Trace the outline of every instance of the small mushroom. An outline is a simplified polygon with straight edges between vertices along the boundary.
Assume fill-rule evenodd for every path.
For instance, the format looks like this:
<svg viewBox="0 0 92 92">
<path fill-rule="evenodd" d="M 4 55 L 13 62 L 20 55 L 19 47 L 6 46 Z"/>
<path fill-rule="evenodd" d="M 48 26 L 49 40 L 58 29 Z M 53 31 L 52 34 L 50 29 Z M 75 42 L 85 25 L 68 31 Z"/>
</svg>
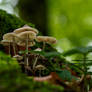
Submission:
<svg viewBox="0 0 92 92">
<path fill-rule="evenodd" d="M 12 57 L 18 60 L 22 60 L 23 58 L 23 56 L 17 55 L 16 55 Z"/>
<path fill-rule="evenodd" d="M 45 42 L 51 44 L 55 44 L 57 42 L 56 38 L 47 36 L 37 36 L 36 39 L 37 42 Z"/>
<path fill-rule="evenodd" d="M 51 44 L 55 44 L 57 42 L 56 38 L 47 36 L 37 36 L 36 39 L 37 42 L 43 42 L 43 51 L 45 49 L 45 45 L 46 43 Z"/>
<path fill-rule="evenodd" d="M 40 74 L 39 72 L 39 77 L 41 77 L 41 71 L 46 69 L 46 67 L 42 65 L 38 65 L 36 66 L 35 67 L 35 71 L 38 70 L 39 70 Z"/>
<path fill-rule="evenodd" d="M 40 56 L 40 54 L 38 54 L 34 57 L 36 57 L 34 62 L 33 65 L 33 69 L 34 69 L 37 63 L 37 61 Z M 40 48 L 38 48 L 33 51 L 42 51 L 42 49 Z"/>
<path fill-rule="evenodd" d="M 14 29 L 14 33 L 18 34 L 22 32 L 29 31 L 31 31 L 37 34 L 38 34 L 38 30 L 27 25 L 24 25 L 24 26 L 15 30 Z"/>
<path fill-rule="evenodd" d="M 27 64 L 27 67 L 30 64 L 28 63 L 28 47 L 29 47 L 29 45 L 32 46 L 33 44 L 32 44 L 33 40 L 36 38 L 36 34 L 33 32 L 32 31 L 25 31 L 25 32 L 21 32 L 20 34 L 18 34 L 18 37 L 22 38 L 22 39 L 25 39 L 25 46 L 26 46 L 26 55 L 25 55 L 26 57 L 25 57 L 25 63 Z M 22 45 L 24 44 L 24 41 Z M 29 44 L 29 43 L 31 43 Z M 19 43 L 18 43 L 19 44 Z"/>
<path fill-rule="evenodd" d="M 37 36 L 36 39 L 37 42 L 46 42 L 46 37 L 48 36 Z"/>
<path fill-rule="evenodd" d="M 56 38 L 52 37 L 46 37 L 46 42 L 49 44 L 56 44 L 57 41 Z"/>
<path fill-rule="evenodd" d="M 40 48 L 38 48 L 33 51 L 39 51 L 39 52 L 43 50 Z"/>
<path fill-rule="evenodd" d="M 3 36 L 3 40 L 6 40 L 13 43 L 13 45 L 14 55 L 16 55 L 16 41 L 15 41 L 17 37 L 18 36 L 14 33 L 8 33 Z"/>
</svg>

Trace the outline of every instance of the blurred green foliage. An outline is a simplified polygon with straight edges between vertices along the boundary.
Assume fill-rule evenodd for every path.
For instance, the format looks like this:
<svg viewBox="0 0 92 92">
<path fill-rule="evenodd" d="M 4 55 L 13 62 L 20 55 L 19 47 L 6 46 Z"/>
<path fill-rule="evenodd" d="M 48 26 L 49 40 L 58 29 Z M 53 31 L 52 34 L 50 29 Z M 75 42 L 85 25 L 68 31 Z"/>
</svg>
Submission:
<svg viewBox="0 0 92 92">
<path fill-rule="evenodd" d="M 88 54 L 92 52 L 92 46 L 89 46 L 85 47 L 77 47 L 72 49 L 68 51 L 63 53 L 64 56 L 77 54 Z"/>
<path fill-rule="evenodd" d="M 92 7 L 91 3 L 92 5 L 92 0 L 59 0 L 55 1 L 51 0 L 48 0 L 48 11 L 49 9 L 48 14 L 48 25 L 51 31 L 49 31 L 51 35 L 54 35 L 58 40 L 59 38 L 59 42 L 58 45 L 62 47 L 63 47 L 64 50 L 70 49 L 73 46 L 80 46 L 87 45 L 92 39 Z"/>
<path fill-rule="evenodd" d="M 15 59 L 13 59 L 9 56 L 5 55 L 5 54 L 0 52 L 0 92 L 63 92 L 63 88 L 61 86 L 57 86 L 49 83 L 47 82 L 39 82 L 33 81 L 33 78 L 29 77 L 29 78 L 25 75 L 21 73 L 21 71 L 20 67 Z"/>
</svg>

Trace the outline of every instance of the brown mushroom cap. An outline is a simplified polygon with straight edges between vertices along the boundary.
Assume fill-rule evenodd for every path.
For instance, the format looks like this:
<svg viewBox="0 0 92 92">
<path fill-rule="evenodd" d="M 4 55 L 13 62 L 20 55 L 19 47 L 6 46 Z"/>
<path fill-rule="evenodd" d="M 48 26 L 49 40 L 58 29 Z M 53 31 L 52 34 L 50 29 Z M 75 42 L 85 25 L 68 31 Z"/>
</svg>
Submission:
<svg viewBox="0 0 92 92">
<path fill-rule="evenodd" d="M 46 42 L 46 37 L 48 36 L 37 36 L 36 39 L 37 42 Z"/>
<path fill-rule="evenodd" d="M 37 42 L 45 42 L 51 44 L 55 44 L 57 42 L 56 38 L 47 36 L 37 36 L 36 39 Z"/>
<path fill-rule="evenodd" d="M 47 43 L 51 44 L 55 44 L 57 42 L 56 38 L 52 37 L 47 37 L 46 40 Z"/>
<path fill-rule="evenodd" d="M 38 65 L 34 68 L 37 70 L 45 70 L 46 68 L 46 67 L 42 65 Z"/>
<path fill-rule="evenodd" d="M 10 41 L 6 40 L 2 40 L 0 43 L 1 44 L 5 46 L 9 46 L 10 45 Z"/>
<path fill-rule="evenodd" d="M 24 26 L 15 30 L 14 29 L 14 33 L 18 34 L 22 32 L 29 31 L 31 31 L 37 34 L 38 34 L 38 30 L 34 28 L 30 27 L 26 25 L 27 26 Z"/>
<path fill-rule="evenodd" d="M 18 60 L 22 60 L 23 58 L 23 57 L 19 55 L 16 55 L 12 57 Z"/>
<path fill-rule="evenodd" d="M 14 33 L 12 32 L 10 33 L 4 34 L 3 36 L 3 40 L 6 40 L 10 42 L 13 42 L 13 38 L 18 36 Z"/>
<path fill-rule="evenodd" d="M 23 32 L 19 34 L 18 33 L 18 37 L 20 37 L 20 38 L 25 40 L 28 39 L 28 47 L 36 45 L 35 44 L 35 42 L 33 41 L 36 37 L 36 34 L 34 32 L 30 31 L 27 31 Z M 25 46 L 25 41 L 20 40 L 16 43 L 20 46 Z M 28 38 L 27 39 L 27 37 L 28 37 Z"/>
<path fill-rule="evenodd" d="M 34 40 L 36 38 L 36 34 L 34 32 L 30 31 L 27 31 L 23 32 L 17 35 L 19 37 L 23 39 L 27 39 L 27 36 L 29 40 Z"/>
</svg>

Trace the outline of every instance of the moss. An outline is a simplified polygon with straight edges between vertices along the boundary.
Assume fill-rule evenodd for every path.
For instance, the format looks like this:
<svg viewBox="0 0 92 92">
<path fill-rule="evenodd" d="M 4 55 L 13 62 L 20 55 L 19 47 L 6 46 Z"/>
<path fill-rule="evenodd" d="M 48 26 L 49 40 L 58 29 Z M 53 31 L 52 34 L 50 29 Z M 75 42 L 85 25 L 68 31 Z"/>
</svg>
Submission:
<svg viewBox="0 0 92 92">
<path fill-rule="evenodd" d="M 0 92 L 63 92 L 63 88 L 61 86 L 57 86 L 52 84 L 50 84 L 47 82 L 39 82 L 33 81 L 33 78 L 29 78 L 25 75 L 21 73 L 21 71 L 20 67 L 17 62 L 17 61 L 11 58 L 11 57 L 4 54 L 0 52 Z"/>
<path fill-rule="evenodd" d="M 30 26 L 34 27 L 34 25 L 30 23 L 28 23 L 19 18 L 14 15 L 9 14 L 5 11 L 4 10 L 0 10 L 0 41 L 2 39 L 2 35 L 6 33 L 11 32 L 16 29 L 23 26 L 23 25 L 28 24 Z"/>
</svg>

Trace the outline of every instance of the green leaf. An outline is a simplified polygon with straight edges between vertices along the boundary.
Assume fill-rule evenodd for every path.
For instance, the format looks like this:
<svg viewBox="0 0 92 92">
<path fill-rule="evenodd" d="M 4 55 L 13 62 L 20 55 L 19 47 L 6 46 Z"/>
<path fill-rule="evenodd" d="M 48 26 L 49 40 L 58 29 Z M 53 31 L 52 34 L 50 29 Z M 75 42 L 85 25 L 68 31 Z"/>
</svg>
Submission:
<svg viewBox="0 0 92 92">
<path fill-rule="evenodd" d="M 92 46 L 87 46 L 89 47 L 77 47 L 70 50 L 62 54 L 65 56 L 77 54 L 87 54 L 91 52 L 92 52 Z"/>
<path fill-rule="evenodd" d="M 44 56 L 47 57 L 51 57 L 60 56 L 62 54 L 56 51 L 51 51 L 53 52 L 48 52 L 44 53 Z"/>
<path fill-rule="evenodd" d="M 77 77 L 72 76 L 70 71 L 66 70 L 57 70 L 56 72 L 62 80 L 70 81 L 74 78 L 75 79 Z"/>
<path fill-rule="evenodd" d="M 56 51 L 47 52 L 41 51 L 35 51 L 31 50 L 30 53 L 43 55 L 44 56 L 48 58 L 51 57 L 60 56 L 62 54 Z"/>
</svg>

